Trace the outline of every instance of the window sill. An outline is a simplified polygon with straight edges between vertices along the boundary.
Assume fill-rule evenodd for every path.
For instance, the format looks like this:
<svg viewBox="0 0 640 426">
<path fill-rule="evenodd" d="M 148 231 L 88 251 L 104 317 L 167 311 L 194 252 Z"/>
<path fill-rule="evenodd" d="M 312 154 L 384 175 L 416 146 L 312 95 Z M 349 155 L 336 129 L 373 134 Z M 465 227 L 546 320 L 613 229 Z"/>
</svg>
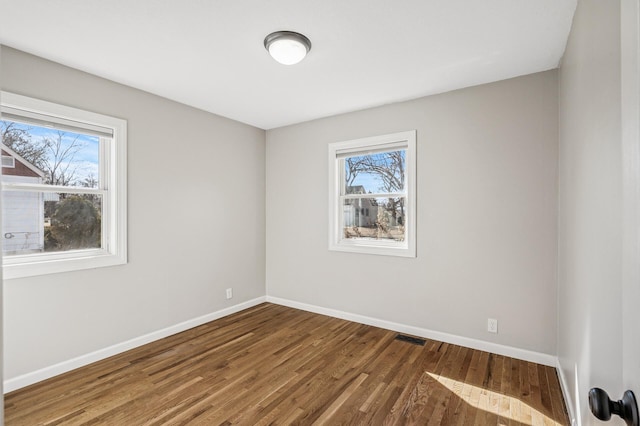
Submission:
<svg viewBox="0 0 640 426">
<path fill-rule="evenodd" d="M 329 250 L 334 251 L 378 255 L 404 257 L 415 258 L 416 254 L 415 248 L 408 247 L 407 245 L 381 244 L 364 243 L 363 241 L 353 241 L 345 242 L 344 241 L 330 245 Z"/>
<path fill-rule="evenodd" d="M 38 258 L 35 256 L 27 262 L 14 259 L 4 259 L 3 270 L 3 279 L 12 279 L 82 270 L 113 266 L 126 264 L 127 260 L 125 256 L 119 256 L 99 250 L 86 250 L 77 252 L 75 257 L 68 256 L 72 253 L 66 253 L 61 256 L 53 256 L 49 255 Z"/>
</svg>

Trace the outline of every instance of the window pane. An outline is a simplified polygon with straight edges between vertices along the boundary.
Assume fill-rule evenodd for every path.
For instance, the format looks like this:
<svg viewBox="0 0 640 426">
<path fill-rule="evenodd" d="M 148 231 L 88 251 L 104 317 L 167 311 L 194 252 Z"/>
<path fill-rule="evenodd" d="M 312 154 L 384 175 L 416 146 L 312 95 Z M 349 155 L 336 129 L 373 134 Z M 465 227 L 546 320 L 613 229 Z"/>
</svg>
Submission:
<svg viewBox="0 0 640 426">
<path fill-rule="evenodd" d="M 405 192 L 406 150 L 396 150 L 398 151 L 385 152 L 358 156 L 346 157 L 344 161 L 345 172 L 344 193 L 347 194 L 381 193 L 394 192 Z"/>
<path fill-rule="evenodd" d="M 66 131 L 55 130 L 50 128 L 23 124 L 10 121 L 0 121 L 0 132 L 3 144 L 8 150 L 2 149 L 2 156 L 14 157 L 14 167 L 10 168 L 3 165 L 2 172 L 4 176 L 19 177 L 28 182 L 54 185 L 75 186 L 98 188 L 100 141 L 99 137 Z"/>
<path fill-rule="evenodd" d="M 396 198 L 378 198 L 344 199 L 343 204 L 343 230 L 345 239 L 389 240 L 396 241 L 405 241 L 406 210 L 404 197 Z"/>
<path fill-rule="evenodd" d="M 57 252 L 71 250 L 95 248 L 101 248 L 102 196 L 97 194 L 84 194 L 56 193 L 25 191 L 4 191 L 2 195 L 2 207 L 3 219 L 2 228 L 3 255 L 15 255 L 46 252 Z"/>
</svg>

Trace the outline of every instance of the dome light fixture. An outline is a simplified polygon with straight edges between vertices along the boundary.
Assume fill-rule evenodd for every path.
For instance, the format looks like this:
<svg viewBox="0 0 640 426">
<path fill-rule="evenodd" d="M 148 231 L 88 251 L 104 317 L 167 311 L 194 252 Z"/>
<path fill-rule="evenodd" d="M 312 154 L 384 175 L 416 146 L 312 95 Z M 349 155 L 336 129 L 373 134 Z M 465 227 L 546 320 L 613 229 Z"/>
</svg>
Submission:
<svg viewBox="0 0 640 426">
<path fill-rule="evenodd" d="M 311 49 L 311 42 L 307 37 L 299 33 L 290 31 L 277 31 L 266 36 L 264 40 L 264 45 L 274 59 L 278 62 L 285 65 L 292 65 L 301 61 Z"/>
</svg>

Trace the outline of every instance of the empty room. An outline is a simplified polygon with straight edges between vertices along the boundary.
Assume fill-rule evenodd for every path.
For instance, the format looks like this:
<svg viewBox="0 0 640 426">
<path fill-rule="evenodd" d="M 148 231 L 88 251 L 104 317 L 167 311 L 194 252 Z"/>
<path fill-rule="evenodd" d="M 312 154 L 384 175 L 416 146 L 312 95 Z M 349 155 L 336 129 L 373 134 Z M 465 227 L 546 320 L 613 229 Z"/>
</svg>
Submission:
<svg viewBox="0 0 640 426">
<path fill-rule="evenodd" d="M 640 390 L 640 105 L 640 4 L 638 0 L 336 1 L 0 0 L 0 89 L 2 272 L 2 416 L 5 425 L 384 425 L 639 425 L 636 395 Z"/>
</svg>

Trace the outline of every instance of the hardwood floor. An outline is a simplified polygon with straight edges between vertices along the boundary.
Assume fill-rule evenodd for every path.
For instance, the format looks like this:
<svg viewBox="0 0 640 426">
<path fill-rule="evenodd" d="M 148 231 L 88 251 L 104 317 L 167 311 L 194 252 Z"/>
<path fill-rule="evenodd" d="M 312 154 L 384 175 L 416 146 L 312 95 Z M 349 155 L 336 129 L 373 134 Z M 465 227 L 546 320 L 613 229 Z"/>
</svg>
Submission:
<svg viewBox="0 0 640 426">
<path fill-rule="evenodd" d="M 348 424 L 377 425 L 409 424 L 420 425 L 569 425 L 555 369 L 506 357 L 430 340 L 423 346 L 397 340 L 394 332 L 271 304 L 258 306 L 5 395 L 5 421 L 7 425 L 191 425 Z"/>
</svg>

